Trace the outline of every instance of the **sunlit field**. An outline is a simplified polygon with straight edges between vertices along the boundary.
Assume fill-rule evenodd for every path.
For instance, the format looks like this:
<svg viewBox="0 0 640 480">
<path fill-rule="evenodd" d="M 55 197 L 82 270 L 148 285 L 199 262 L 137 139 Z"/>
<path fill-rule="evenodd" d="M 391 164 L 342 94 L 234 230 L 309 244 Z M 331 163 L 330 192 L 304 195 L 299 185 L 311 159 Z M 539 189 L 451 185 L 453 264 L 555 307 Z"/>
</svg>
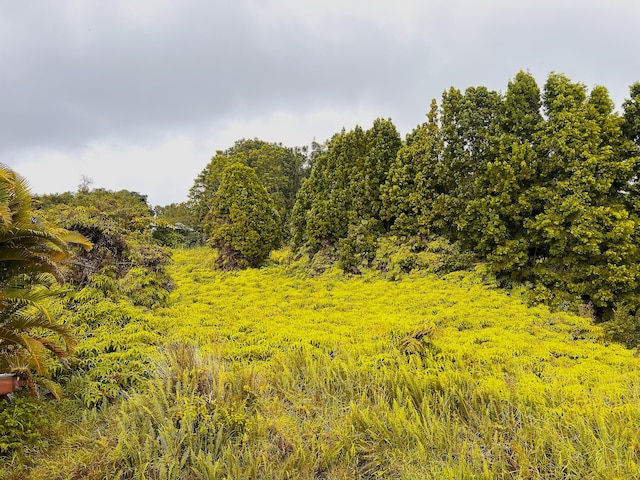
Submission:
<svg viewBox="0 0 640 480">
<path fill-rule="evenodd" d="M 453 273 L 444 277 L 407 275 L 393 282 L 376 273 L 348 277 L 334 269 L 313 275 L 282 260 L 262 269 L 231 273 L 213 271 L 210 249 L 174 250 L 171 274 L 176 285 L 168 307 L 141 311 L 114 337 L 145 346 L 118 350 L 120 356 L 145 353 L 146 376 L 134 390 L 70 423 L 62 418 L 58 423 L 60 444 L 14 471 L 0 470 L 8 478 L 257 479 L 413 479 L 510 478 L 533 479 L 640 478 L 640 358 L 618 344 L 607 344 L 590 319 L 528 307 L 517 297 L 496 288 L 478 272 Z"/>
</svg>

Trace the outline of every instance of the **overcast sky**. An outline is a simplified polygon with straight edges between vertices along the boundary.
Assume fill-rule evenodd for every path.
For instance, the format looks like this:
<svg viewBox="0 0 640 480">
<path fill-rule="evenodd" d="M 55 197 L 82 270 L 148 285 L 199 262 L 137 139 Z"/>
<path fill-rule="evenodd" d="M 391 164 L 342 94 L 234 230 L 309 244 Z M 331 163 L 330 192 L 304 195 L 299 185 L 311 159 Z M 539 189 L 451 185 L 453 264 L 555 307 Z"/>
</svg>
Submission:
<svg viewBox="0 0 640 480">
<path fill-rule="evenodd" d="M 391 118 L 403 136 L 424 120 L 431 98 L 439 98 L 446 88 L 479 85 L 502 91 L 519 70 L 530 70 L 542 87 L 550 71 L 560 72 L 588 86 L 605 85 L 618 107 L 628 95 L 628 85 L 640 80 L 640 1 L 634 0 L 111 0 L 0 0 L 0 161 L 28 178 L 33 193 L 76 191 L 83 175 L 94 179 L 93 188 L 126 189 L 148 195 L 151 206 L 184 201 L 194 179 L 217 150 L 229 148 L 239 138 L 255 138 L 295 147 L 324 141 L 343 128 L 370 127 L 375 117 Z"/>
</svg>

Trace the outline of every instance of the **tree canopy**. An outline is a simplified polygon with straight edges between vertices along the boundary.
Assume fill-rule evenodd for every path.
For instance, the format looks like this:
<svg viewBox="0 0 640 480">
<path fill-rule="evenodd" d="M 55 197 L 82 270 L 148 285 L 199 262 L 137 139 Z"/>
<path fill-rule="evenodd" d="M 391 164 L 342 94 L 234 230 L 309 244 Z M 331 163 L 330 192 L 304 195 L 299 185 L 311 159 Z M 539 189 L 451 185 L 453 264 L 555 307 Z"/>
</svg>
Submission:
<svg viewBox="0 0 640 480">
<path fill-rule="evenodd" d="M 591 90 L 561 74 L 551 73 L 541 91 L 531 74 L 520 71 L 509 83 L 505 94 L 479 86 L 461 91 L 453 87 L 443 93 L 439 107 L 434 99 L 427 117 L 402 143 L 390 121 L 377 120 L 372 129 L 366 132 L 359 127 L 334 136 L 323 153 L 318 156 L 310 176 L 301 189 L 293 212 L 294 246 L 313 253 L 331 245 L 338 250 L 338 258 L 344 261 L 344 252 L 362 254 L 365 249 L 375 250 L 376 237 L 386 234 L 427 238 L 440 235 L 487 260 L 491 269 L 505 285 L 513 282 L 533 284 L 536 298 L 561 305 L 566 302 L 589 302 L 600 319 L 610 319 L 620 305 L 640 305 L 638 233 L 640 228 L 637 177 L 640 154 L 638 139 L 639 84 L 631 85 L 631 98 L 623 103 L 623 116 L 616 112 L 606 88 L 598 85 Z"/>
<path fill-rule="evenodd" d="M 233 147 L 223 151 L 217 151 L 215 155 L 195 180 L 194 184 L 189 191 L 189 204 L 196 219 L 202 221 L 210 210 L 216 193 L 221 184 L 223 175 L 228 166 L 238 163 L 253 168 L 260 182 L 265 188 L 272 199 L 281 219 L 281 227 L 285 236 L 288 232 L 286 225 L 295 201 L 296 194 L 303 180 L 307 174 L 307 158 L 305 149 L 284 147 L 280 144 L 266 142 L 256 139 L 248 140 L 244 139 L 236 142 Z"/>
<path fill-rule="evenodd" d="M 210 211 L 205 218 L 206 230 L 209 234 L 211 243 L 219 252 L 219 266 L 225 270 L 260 266 L 266 259 L 272 250 L 279 247 L 282 241 L 280 216 L 273 199 L 259 180 L 254 168 L 234 162 L 223 171 L 220 184 L 213 198 Z"/>
<path fill-rule="evenodd" d="M 370 130 L 365 131 L 360 126 L 349 132 L 344 130 L 332 138 L 325 151 L 317 156 L 310 176 L 302 186 L 292 213 L 293 243 L 298 248 L 303 246 L 314 252 L 326 247 L 336 247 L 341 239 L 344 252 L 364 253 L 353 243 L 357 238 L 370 233 L 380 234 L 384 229 L 381 220 L 382 201 L 381 190 L 390 164 L 394 160 L 401 145 L 400 135 L 391 120 L 377 119 Z"/>
</svg>

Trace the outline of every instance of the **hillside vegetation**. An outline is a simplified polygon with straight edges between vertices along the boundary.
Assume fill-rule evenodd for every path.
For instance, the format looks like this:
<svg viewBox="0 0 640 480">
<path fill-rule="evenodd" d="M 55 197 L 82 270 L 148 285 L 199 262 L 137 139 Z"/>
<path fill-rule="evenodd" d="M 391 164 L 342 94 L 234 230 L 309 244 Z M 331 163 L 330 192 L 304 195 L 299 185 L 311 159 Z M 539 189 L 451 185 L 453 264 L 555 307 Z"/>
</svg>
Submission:
<svg viewBox="0 0 640 480">
<path fill-rule="evenodd" d="M 87 177 L 76 191 L 31 198 L 24 178 L 0 164 L 0 369 L 9 390 L 24 387 L 0 399 L 0 478 L 68 479 L 345 479 L 504 478 L 531 479 L 640 478 L 640 182 L 640 82 L 630 86 L 630 97 L 617 112 L 604 86 L 588 87 L 552 72 L 541 89 L 529 73 L 519 71 L 502 93 L 482 86 L 448 90 L 432 102 L 426 120 L 403 139 L 390 119 L 377 119 L 369 129 L 346 129 L 307 150 L 246 138 L 215 154 L 195 180 L 186 202 L 151 208 L 144 193 L 91 189 Z"/>
<path fill-rule="evenodd" d="M 263 269 L 229 273 L 212 270 L 215 255 L 206 248 L 174 252 L 171 273 L 177 285 L 167 307 L 140 314 L 159 348 L 151 360 L 150 377 L 118 406 L 108 407 L 108 419 L 86 414 L 75 428 L 94 429 L 72 436 L 73 449 L 62 439 L 29 469 L 31 478 L 49 478 L 54 471 L 63 478 L 264 478 L 403 478 L 637 478 L 640 474 L 640 359 L 622 346 L 604 344 L 601 329 L 585 318 L 527 306 L 482 279 L 481 272 L 452 273 L 444 277 L 411 275 L 394 282 L 373 273 L 351 278 L 334 269 L 314 277 L 284 262 Z M 0 470 L 4 478 L 22 478 Z M 105 458 L 105 447 L 114 452 Z"/>
</svg>

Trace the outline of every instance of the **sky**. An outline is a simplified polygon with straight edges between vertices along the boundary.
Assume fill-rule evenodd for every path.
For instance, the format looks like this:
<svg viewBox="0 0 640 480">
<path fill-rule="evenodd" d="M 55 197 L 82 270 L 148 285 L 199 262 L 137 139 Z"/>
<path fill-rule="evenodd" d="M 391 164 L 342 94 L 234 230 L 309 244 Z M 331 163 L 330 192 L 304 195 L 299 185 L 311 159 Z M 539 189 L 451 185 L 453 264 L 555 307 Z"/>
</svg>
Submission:
<svg viewBox="0 0 640 480">
<path fill-rule="evenodd" d="M 550 72 L 560 72 L 592 89 L 596 84 L 607 87 L 617 107 L 628 97 L 628 86 L 640 79 L 637 47 L 640 43 L 640 3 L 636 0 L 145 0 L 0 0 L 0 161 L 28 179 L 33 194 L 76 191 L 83 178 L 92 179 L 92 188 L 125 189 L 147 195 L 151 206 L 185 201 L 196 176 L 216 153 L 243 138 L 255 138 L 292 147 L 325 141 L 343 128 L 370 127 L 377 117 L 391 118 L 403 136 L 424 121 L 431 100 L 452 86 L 461 89 L 482 85 L 502 92 L 520 69 L 532 73 L 542 88 Z"/>
</svg>

